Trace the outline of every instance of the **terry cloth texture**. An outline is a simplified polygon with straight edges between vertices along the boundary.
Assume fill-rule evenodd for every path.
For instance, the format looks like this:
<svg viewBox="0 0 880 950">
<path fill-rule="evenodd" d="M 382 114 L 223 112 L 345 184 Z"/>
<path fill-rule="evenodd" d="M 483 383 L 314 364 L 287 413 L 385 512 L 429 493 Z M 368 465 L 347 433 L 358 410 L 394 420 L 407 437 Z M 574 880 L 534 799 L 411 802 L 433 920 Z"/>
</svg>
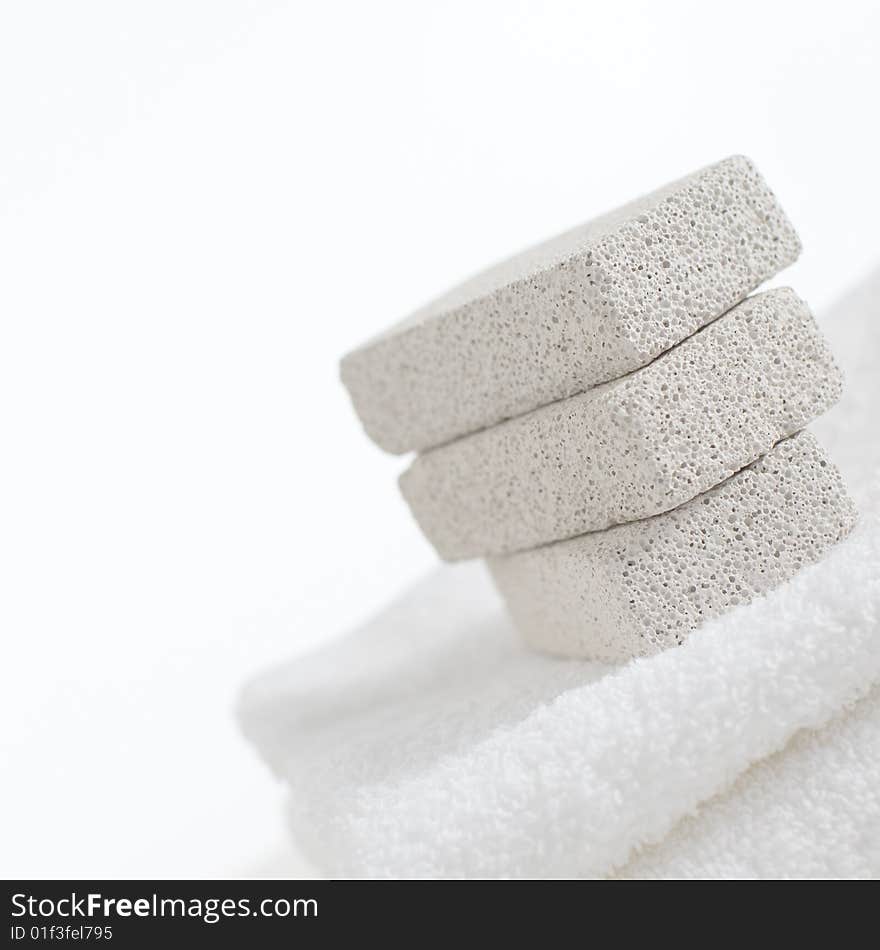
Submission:
<svg viewBox="0 0 880 950">
<path fill-rule="evenodd" d="M 241 699 L 241 723 L 278 775 L 289 783 L 291 824 L 299 846 L 314 865 L 329 875 L 376 877 L 740 876 L 744 877 L 877 876 L 880 872 L 880 759 L 877 748 L 880 665 L 880 452 L 875 428 L 880 408 L 880 270 L 861 291 L 848 297 L 821 323 L 849 380 L 842 401 L 814 427 L 848 482 L 862 518 L 849 538 L 777 589 L 706 624 L 681 646 L 619 667 L 533 655 L 518 643 L 480 563 L 442 567 L 370 623 L 311 657 L 297 660 L 250 683 Z"/>
</svg>

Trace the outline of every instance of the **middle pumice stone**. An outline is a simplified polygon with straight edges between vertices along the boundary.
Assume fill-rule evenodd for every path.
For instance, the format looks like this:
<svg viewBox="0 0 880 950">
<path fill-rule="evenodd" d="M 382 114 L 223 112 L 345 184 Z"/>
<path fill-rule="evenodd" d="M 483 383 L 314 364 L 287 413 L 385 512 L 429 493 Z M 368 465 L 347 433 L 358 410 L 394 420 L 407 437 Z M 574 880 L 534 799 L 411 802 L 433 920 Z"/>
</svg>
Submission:
<svg viewBox="0 0 880 950">
<path fill-rule="evenodd" d="M 785 288 L 754 295 L 648 365 L 628 375 L 422 454 L 400 478 L 400 488 L 421 528 L 443 559 L 452 560 L 514 552 L 668 511 L 722 482 L 829 408 L 841 395 L 842 377 L 808 307 L 792 290 Z"/>
</svg>

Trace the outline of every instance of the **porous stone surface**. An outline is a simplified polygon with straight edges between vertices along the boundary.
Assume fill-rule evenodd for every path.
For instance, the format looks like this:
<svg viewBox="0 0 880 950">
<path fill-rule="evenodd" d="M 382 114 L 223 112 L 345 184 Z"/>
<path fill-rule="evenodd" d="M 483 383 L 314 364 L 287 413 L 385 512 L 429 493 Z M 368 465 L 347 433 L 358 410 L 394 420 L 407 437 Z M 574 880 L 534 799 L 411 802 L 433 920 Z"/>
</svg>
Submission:
<svg viewBox="0 0 880 950">
<path fill-rule="evenodd" d="M 739 302 L 761 283 L 795 260 L 801 247 L 792 226 L 752 162 L 735 155 L 493 267 L 456 288 L 342 359 L 341 376 L 367 433 L 381 447 L 394 453 L 426 449 L 574 394 L 637 368 Z"/>
<path fill-rule="evenodd" d="M 786 287 L 753 296 L 641 369 L 619 379 L 432 450 L 416 458 L 399 482 L 418 524 L 445 560 L 517 551 L 667 511 L 722 482 L 829 408 L 841 395 L 842 377 L 807 305 L 791 290 Z"/>
<path fill-rule="evenodd" d="M 856 511 L 841 477 L 811 434 L 802 432 L 777 444 L 769 453 L 727 481 L 671 512 L 490 561 L 490 571 L 519 631 L 532 646 L 551 653 L 608 661 L 620 661 L 653 653 L 682 642 L 700 623 L 779 585 L 848 534 L 856 521 Z"/>
</svg>

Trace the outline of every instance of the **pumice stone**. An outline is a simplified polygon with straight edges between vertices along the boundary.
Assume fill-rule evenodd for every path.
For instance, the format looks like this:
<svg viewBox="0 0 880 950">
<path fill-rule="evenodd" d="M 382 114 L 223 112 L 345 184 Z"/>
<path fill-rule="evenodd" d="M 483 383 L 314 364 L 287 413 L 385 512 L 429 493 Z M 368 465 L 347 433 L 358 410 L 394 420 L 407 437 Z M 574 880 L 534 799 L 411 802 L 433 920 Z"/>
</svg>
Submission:
<svg viewBox="0 0 880 950">
<path fill-rule="evenodd" d="M 765 456 L 721 484 L 671 512 L 517 554 L 490 559 L 490 571 L 518 629 L 531 645 L 546 652 L 605 661 L 618 661 L 648 655 L 677 644 L 704 621 L 778 586 L 849 533 L 857 516 L 840 475 L 811 434 L 803 432 L 779 443 Z"/>
<path fill-rule="evenodd" d="M 829 408 L 841 396 L 842 376 L 806 304 L 787 287 L 754 295 L 638 371 L 419 455 L 400 479 L 401 489 L 420 527 L 445 560 L 514 552 L 668 511 L 722 482 Z"/>
<path fill-rule="evenodd" d="M 636 369 L 740 302 L 757 286 L 794 261 L 800 252 L 800 240 L 771 192 L 750 160 L 738 155 L 711 166 L 499 264 L 454 289 L 343 358 L 340 373 L 367 434 L 381 447 L 392 453 L 424 450 L 572 395 Z"/>
</svg>

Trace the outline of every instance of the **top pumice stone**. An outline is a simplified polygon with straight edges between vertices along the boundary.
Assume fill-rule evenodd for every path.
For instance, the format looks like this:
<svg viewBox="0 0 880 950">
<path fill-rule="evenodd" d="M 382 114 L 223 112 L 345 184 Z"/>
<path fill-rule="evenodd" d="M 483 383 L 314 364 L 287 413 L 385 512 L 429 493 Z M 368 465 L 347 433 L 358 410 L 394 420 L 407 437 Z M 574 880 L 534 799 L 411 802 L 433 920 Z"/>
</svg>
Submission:
<svg viewBox="0 0 880 950">
<path fill-rule="evenodd" d="M 425 450 L 571 395 L 639 368 L 745 298 L 752 290 L 798 258 L 801 242 L 776 199 L 749 158 L 735 155 L 503 262 L 465 282 L 343 358 L 340 373 L 367 434 L 382 448 L 393 453 Z"/>
</svg>

